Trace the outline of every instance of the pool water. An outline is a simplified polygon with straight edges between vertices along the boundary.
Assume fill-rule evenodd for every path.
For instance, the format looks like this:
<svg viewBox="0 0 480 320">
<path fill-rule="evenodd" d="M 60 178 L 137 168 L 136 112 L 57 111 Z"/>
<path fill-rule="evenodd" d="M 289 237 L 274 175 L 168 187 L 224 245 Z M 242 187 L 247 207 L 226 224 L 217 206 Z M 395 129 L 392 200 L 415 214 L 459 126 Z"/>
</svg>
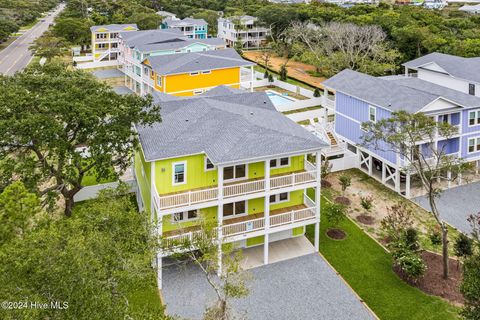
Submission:
<svg viewBox="0 0 480 320">
<path fill-rule="evenodd" d="M 289 104 L 293 102 L 294 100 L 290 98 L 284 96 L 280 94 L 273 92 L 267 92 L 267 95 L 275 107 L 276 106 L 281 106 Z"/>
</svg>

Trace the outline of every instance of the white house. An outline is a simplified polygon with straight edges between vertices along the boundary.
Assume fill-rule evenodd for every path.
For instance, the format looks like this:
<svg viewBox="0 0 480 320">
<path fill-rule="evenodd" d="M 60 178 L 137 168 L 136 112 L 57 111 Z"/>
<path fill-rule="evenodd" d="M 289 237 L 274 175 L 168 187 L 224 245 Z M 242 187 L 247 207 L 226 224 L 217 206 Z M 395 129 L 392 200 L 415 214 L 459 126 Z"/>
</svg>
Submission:
<svg viewBox="0 0 480 320">
<path fill-rule="evenodd" d="M 262 26 L 257 25 L 257 18 L 251 16 L 246 15 L 242 16 L 235 16 L 227 18 L 218 18 L 218 32 L 217 37 L 225 40 L 229 46 L 234 47 L 239 42 L 241 42 L 243 48 L 258 48 L 265 42 L 270 34 L 270 29 Z"/>
</svg>

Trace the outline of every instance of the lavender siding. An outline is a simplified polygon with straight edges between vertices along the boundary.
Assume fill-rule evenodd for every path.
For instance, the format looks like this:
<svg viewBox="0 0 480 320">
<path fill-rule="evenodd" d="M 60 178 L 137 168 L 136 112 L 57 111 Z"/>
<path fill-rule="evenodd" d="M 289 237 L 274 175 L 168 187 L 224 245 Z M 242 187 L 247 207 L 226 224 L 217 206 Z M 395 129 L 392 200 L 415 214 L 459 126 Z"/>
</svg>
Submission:
<svg viewBox="0 0 480 320">
<path fill-rule="evenodd" d="M 452 125 L 456 125 L 460 124 L 460 113 L 453 113 L 455 114 L 451 114 L 451 123 Z"/>
<path fill-rule="evenodd" d="M 469 126 L 468 123 L 468 112 L 473 110 L 464 110 L 462 113 L 462 129 L 463 133 L 476 133 L 474 132 L 480 133 L 480 125 L 473 126 Z"/>
<path fill-rule="evenodd" d="M 361 129 L 361 123 L 368 121 L 368 108 L 369 104 L 365 102 L 338 92 L 336 94 L 336 110 L 335 129 L 336 133 L 345 138 L 358 145 L 361 145 L 363 141 L 362 137 L 364 133 Z M 387 149 L 386 145 L 380 145 L 380 150 L 369 146 L 368 150 L 379 156 L 380 159 L 388 160 L 393 163 L 396 163 L 396 154 L 392 151 L 383 151 Z M 376 108 L 377 119 L 386 118 L 390 116 L 390 112 L 382 108 Z"/>
<path fill-rule="evenodd" d="M 453 154 L 458 152 L 459 150 L 459 138 L 453 138 L 451 139 L 438 141 L 438 150 L 444 150 L 445 154 Z"/>
<path fill-rule="evenodd" d="M 480 132 L 478 132 L 476 133 L 461 137 L 461 147 L 462 153 L 461 157 L 465 159 L 479 158 L 480 156 L 480 152 L 470 153 L 468 153 L 468 140 L 469 138 L 480 137 Z"/>
</svg>

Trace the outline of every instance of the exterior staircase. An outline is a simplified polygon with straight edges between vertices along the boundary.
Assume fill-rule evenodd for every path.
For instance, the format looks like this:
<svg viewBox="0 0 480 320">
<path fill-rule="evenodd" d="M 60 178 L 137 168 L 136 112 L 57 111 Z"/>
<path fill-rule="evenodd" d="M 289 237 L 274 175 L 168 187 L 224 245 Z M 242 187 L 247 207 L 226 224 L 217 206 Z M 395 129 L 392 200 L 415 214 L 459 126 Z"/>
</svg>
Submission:
<svg viewBox="0 0 480 320">
<path fill-rule="evenodd" d="M 329 140 L 330 140 L 330 144 L 331 146 L 335 146 L 338 145 L 337 139 L 336 139 L 334 135 L 331 131 L 327 131 L 326 134 Z"/>
</svg>

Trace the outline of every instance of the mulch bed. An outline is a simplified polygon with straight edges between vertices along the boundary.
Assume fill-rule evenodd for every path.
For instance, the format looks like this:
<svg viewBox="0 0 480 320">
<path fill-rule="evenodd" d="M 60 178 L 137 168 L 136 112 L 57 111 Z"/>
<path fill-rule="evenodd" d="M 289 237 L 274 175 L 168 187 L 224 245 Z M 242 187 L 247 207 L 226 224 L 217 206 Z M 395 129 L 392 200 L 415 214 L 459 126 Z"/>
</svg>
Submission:
<svg viewBox="0 0 480 320">
<path fill-rule="evenodd" d="M 330 182 L 324 179 L 322 179 L 321 182 L 321 187 L 324 188 L 331 188 L 331 186 L 332 186 Z"/>
<path fill-rule="evenodd" d="M 442 256 L 428 251 L 424 251 L 420 254 L 425 263 L 427 268 L 423 277 L 419 279 L 415 282 L 409 279 L 398 266 L 394 266 L 393 269 L 398 276 L 411 285 L 429 294 L 441 297 L 452 302 L 462 304 L 464 303 L 464 299 L 459 289 L 459 286 L 462 280 L 462 266 L 458 264 L 457 260 L 450 258 L 449 265 L 450 276 L 448 280 L 443 279 L 443 267 Z"/>
<path fill-rule="evenodd" d="M 367 215 L 363 214 L 360 215 L 356 217 L 356 219 L 359 222 L 366 225 L 373 225 L 375 222 L 375 218 L 372 216 Z"/>
<path fill-rule="evenodd" d="M 340 204 L 347 205 L 347 206 L 351 204 L 351 202 L 349 198 L 343 196 L 339 196 L 335 198 L 335 202 Z"/>
<path fill-rule="evenodd" d="M 337 240 L 342 240 L 346 238 L 346 234 L 343 230 L 337 229 L 328 229 L 326 232 L 327 236 L 332 239 Z"/>
</svg>

